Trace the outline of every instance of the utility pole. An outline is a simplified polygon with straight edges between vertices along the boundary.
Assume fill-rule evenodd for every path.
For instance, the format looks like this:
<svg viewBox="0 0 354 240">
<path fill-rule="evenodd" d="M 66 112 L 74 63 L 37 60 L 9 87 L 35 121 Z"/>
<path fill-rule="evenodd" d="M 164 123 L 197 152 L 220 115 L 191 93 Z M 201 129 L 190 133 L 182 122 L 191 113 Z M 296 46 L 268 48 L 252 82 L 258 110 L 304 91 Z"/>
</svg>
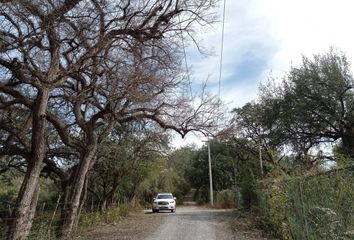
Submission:
<svg viewBox="0 0 354 240">
<path fill-rule="evenodd" d="M 210 145 L 210 141 L 208 138 L 208 154 L 209 170 L 209 174 L 210 190 L 210 203 L 213 207 L 214 206 L 213 195 L 213 188 L 212 177 L 211 160 Z"/>
<path fill-rule="evenodd" d="M 261 174 L 262 178 L 264 173 L 263 172 L 262 154 L 261 143 L 261 141 L 259 141 L 259 158 L 260 164 Z"/>
</svg>

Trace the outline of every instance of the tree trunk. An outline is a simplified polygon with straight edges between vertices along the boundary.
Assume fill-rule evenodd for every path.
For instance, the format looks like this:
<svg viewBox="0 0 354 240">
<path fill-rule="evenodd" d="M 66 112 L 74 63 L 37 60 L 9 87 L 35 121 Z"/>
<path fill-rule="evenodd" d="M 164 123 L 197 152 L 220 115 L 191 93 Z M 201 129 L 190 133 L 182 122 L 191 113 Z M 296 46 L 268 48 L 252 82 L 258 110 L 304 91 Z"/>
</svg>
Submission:
<svg viewBox="0 0 354 240">
<path fill-rule="evenodd" d="M 83 207 L 87 198 L 87 190 L 88 178 L 87 174 L 85 180 L 84 184 L 82 198 L 80 202 L 79 208 L 77 216 L 75 223 L 75 229 L 79 223 L 80 215 Z"/>
<path fill-rule="evenodd" d="M 70 179 L 63 179 L 61 185 L 61 189 L 63 196 L 61 199 L 60 203 L 61 209 L 60 216 L 59 227 L 55 230 L 58 232 L 62 231 L 61 230 L 61 227 L 64 223 L 65 221 L 64 220 L 66 216 L 67 208 L 69 200 L 68 201 L 69 195 L 70 183 Z"/>
<path fill-rule="evenodd" d="M 33 110 L 32 134 L 31 143 L 31 153 L 28 160 L 28 165 L 24 180 L 23 180 L 20 191 L 17 198 L 16 209 L 14 210 L 13 217 L 8 233 L 7 240 L 19 240 L 26 239 L 29 234 L 36 208 L 39 191 L 39 178 L 44 157 L 46 153 L 45 134 L 46 129 L 45 125 L 46 119 L 46 113 L 49 96 L 49 90 L 44 88 L 39 91 Z"/>
<path fill-rule="evenodd" d="M 85 183 L 85 179 L 88 171 L 91 166 L 93 161 L 96 154 L 97 147 L 97 143 L 96 139 L 93 143 L 87 146 L 87 150 L 84 155 L 80 162 L 78 167 L 76 170 L 76 174 L 71 188 L 69 201 L 67 210 L 61 232 L 61 237 L 65 239 L 69 237 L 72 231 L 75 221 L 77 217 L 80 204 L 80 199 L 83 188 Z"/>
<path fill-rule="evenodd" d="M 343 145 L 344 150 L 347 155 L 353 160 L 354 160 L 354 129 L 349 129 L 346 134 L 342 137 Z"/>
<path fill-rule="evenodd" d="M 30 230 L 32 226 L 32 221 L 35 215 L 38 199 L 40 191 L 40 187 L 39 184 L 37 184 L 32 201 L 30 207 L 29 217 L 28 224 L 26 229 L 25 236 L 28 236 L 30 234 Z"/>
</svg>

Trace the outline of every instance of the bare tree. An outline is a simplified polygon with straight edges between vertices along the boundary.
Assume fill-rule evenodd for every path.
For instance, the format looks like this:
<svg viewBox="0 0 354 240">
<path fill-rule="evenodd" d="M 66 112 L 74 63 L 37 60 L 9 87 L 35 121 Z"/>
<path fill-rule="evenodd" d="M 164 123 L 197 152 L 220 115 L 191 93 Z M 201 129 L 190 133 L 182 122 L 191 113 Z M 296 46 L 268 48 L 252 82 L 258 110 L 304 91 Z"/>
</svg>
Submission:
<svg viewBox="0 0 354 240">
<path fill-rule="evenodd" d="M 152 122 L 165 129 L 174 129 L 183 136 L 192 130 L 204 130 L 215 125 L 214 118 L 219 102 L 211 97 L 203 97 L 201 103 L 196 109 L 189 105 L 189 101 L 178 96 L 178 88 L 182 82 L 178 61 L 180 33 L 192 35 L 194 23 L 206 24 L 213 20 L 210 10 L 216 3 L 212 0 L 166 0 L 143 1 L 123 0 L 119 1 L 101 0 L 91 0 L 57 1 L 46 0 L 24 1 L 6 1 L 0 4 L 1 29 L 0 34 L 0 65 L 1 79 L 0 90 L 9 97 L 3 104 L 3 108 L 13 105 L 25 107 L 30 111 L 31 118 L 29 151 L 27 171 L 18 198 L 12 226 L 7 239 L 25 239 L 29 232 L 39 191 L 38 182 L 43 162 L 48 152 L 46 138 L 49 121 L 57 130 L 61 140 L 65 145 L 78 151 L 80 156 L 69 197 L 68 215 L 63 228 L 62 236 L 67 237 L 70 233 L 77 214 L 82 190 L 87 172 L 94 162 L 100 132 L 109 130 L 110 123 L 115 122 L 121 123 L 146 120 Z M 7 125 L 1 123 L 1 128 L 6 131 Z"/>
<path fill-rule="evenodd" d="M 151 62 L 150 58 L 144 59 L 135 55 L 135 50 L 139 47 L 135 44 L 133 50 L 134 56 L 129 64 L 113 64 L 114 68 L 103 71 L 105 77 L 99 77 L 93 89 L 90 85 L 84 86 L 79 83 L 64 85 L 61 95 L 55 95 L 66 102 L 70 103 L 67 109 L 68 113 L 72 112 L 75 123 L 72 127 L 72 133 L 76 129 L 80 129 L 80 146 L 79 151 L 81 156 L 70 191 L 68 202 L 66 221 L 63 227 L 63 236 L 67 236 L 70 232 L 77 216 L 80 203 L 80 199 L 87 172 L 94 163 L 101 132 L 108 131 L 111 121 L 120 124 L 144 121 L 165 129 L 172 129 L 178 132 L 183 136 L 193 130 L 206 131 L 215 125 L 215 113 L 217 112 L 218 100 L 211 97 L 205 97 L 195 110 L 185 98 L 180 98 L 176 92 L 180 79 L 172 72 L 177 70 L 170 62 L 166 67 Z M 57 129 L 65 144 L 74 146 L 71 139 L 75 139 L 71 133 L 67 131 L 67 123 L 60 122 L 59 118 L 52 114 L 48 114 L 48 119 Z M 164 60 L 165 56 L 154 56 L 153 61 Z M 129 59 L 129 55 L 125 55 L 124 59 Z"/>
</svg>

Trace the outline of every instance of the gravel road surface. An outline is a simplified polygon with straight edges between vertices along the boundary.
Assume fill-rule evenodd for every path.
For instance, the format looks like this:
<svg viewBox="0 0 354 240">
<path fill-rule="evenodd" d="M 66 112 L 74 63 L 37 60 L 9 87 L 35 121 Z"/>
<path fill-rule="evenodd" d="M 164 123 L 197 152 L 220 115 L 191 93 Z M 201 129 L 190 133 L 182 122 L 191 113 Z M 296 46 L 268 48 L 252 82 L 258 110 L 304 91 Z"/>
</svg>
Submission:
<svg viewBox="0 0 354 240">
<path fill-rule="evenodd" d="M 239 223 L 240 226 L 247 222 L 243 219 L 236 218 L 234 214 L 231 214 L 231 210 L 210 209 L 196 206 L 180 206 L 175 213 L 165 212 L 153 213 L 149 210 L 133 214 L 128 217 L 123 219 L 117 223 L 98 227 L 82 234 L 73 239 L 96 240 L 116 240 L 120 239 L 135 240 L 213 240 L 262 240 L 267 238 L 263 238 L 258 230 L 253 229 L 252 224 L 247 224 L 246 228 L 241 228 L 235 229 L 235 223 Z"/>
<path fill-rule="evenodd" d="M 181 207 L 177 209 L 176 213 L 169 216 L 162 225 L 160 225 L 152 235 L 147 237 L 146 240 L 187 240 L 191 239 L 196 240 L 212 240 L 216 239 L 221 240 L 228 240 L 234 239 L 233 234 L 227 223 L 232 219 L 223 214 L 229 210 L 219 210 L 203 209 L 199 207 Z"/>
</svg>

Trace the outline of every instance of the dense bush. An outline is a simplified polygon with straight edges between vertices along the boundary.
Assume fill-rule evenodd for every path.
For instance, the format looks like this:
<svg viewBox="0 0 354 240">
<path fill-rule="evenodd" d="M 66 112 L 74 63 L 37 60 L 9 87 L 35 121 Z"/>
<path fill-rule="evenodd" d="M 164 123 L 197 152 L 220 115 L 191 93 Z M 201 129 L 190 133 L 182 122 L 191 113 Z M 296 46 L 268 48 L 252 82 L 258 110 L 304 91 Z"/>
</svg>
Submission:
<svg viewBox="0 0 354 240">
<path fill-rule="evenodd" d="M 354 178 L 353 171 L 349 170 L 339 170 L 319 173 L 308 176 L 296 176 L 286 179 L 282 177 L 266 179 L 261 182 L 258 194 L 259 201 L 256 208 L 260 216 L 260 222 L 266 230 L 281 239 L 354 239 Z"/>
<path fill-rule="evenodd" d="M 236 202 L 235 191 L 227 189 L 229 190 L 226 190 L 220 191 L 216 193 L 215 203 L 215 207 L 220 208 L 232 208 L 236 207 Z"/>
<path fill-rule="evenodd" d="M 295 239 L 354 239 L 354 179 L 353 172 L 349 170 L 341 170 L 337 171 L 333 171 L 304 179 L 298 178 L 288 181 L 285 187 L 289 200 L 289 207 L 287 215 L 291 230 Z"/>
<path fill-rule="evenodd" d="M 288 197 L 283 187 L 281 182 L 271 181 L 261 185 L 262 187 L 257 191 L 258 199 L 258 204 L 256 210 L 260 215 L 260 223 L 265 230 L 278 237 L 285 240 L 292 239 L 292 237 L 289 226 L 287 220 Z"/>
<path fill-rule="evenodd" d="M 257 195 L 258 186 L 257 179 L 259 179 L 259 176 L 255 175 L 254 172 L 258 170 L 255 166 L 254 161 L 247 163 L 247 165 L 241 169 L 238 179 L 238 184 L 240 189 L 241 201 L 241 206 L 246 209 L 250 209 L 253 205 L 254 206 L 258 204 L 258 193 Z"/>
<path fill-rule="evenodd" d="M 201 186 L 198 190 L 197 194 L 197 198 L 196 199 L 198 204 L 203 204 L 209 202 L 210 200 L 209 192 L 210 192 L 208 187 L 205 185 Z"/>
</svg>

